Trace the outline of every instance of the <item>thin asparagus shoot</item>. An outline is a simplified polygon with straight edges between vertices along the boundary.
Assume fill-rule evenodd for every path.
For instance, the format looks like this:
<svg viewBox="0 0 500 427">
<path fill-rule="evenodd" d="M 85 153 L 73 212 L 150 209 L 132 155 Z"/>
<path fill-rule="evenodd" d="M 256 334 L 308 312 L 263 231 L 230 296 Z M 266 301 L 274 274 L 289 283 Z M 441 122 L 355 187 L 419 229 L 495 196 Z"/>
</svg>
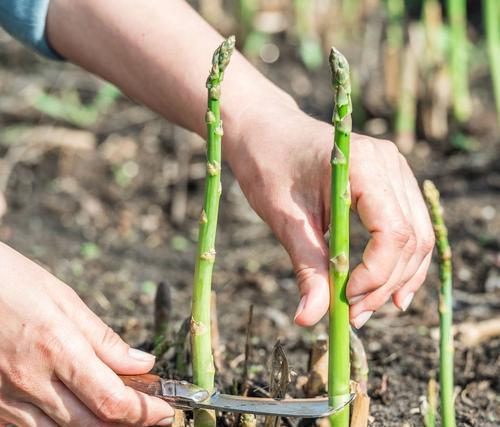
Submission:
<svg viewBox="0 0 500 427">
<path fill-rule="evenodd" d="M 294 0 L 295 20 L 296 31 L 300 42 L 299 51 L 302 61 L 308 69 L 313 70 L 317 69 L 323 64 L 323 55 L 320 37 L 317 33 L 315 22 L 315 9 L 317 6 L 315 3 L 308 0 Z"/>
<path fill-rule="evenodd" d="M 329 253 L 330 260 L 329 267 L 330 298 L 329 325 L 329 355 L 328 394 L 331 405 L 335 405 L 345 399 L 350 390 L 350 360 L 349 337 L 349 305 L 346 298 L 346 288 L 349 270 L 349 213 L 351 201 L 349 181 L 349 161 L 352 106 L 351 101 L 351 91 L 349 71 L 349 65 L 345 57 L 333 47 L 329 59 L 332 75 L 332 83 L 334 91 L 334 107 L 332 120 L 335 127 L 334 140 L 331 161 L 331 207 Z M 349 409 L 347 405 L 342 411 L 330 417 L 330 423 L 332 427 L 347 427 L 349 423 Z"/>
<path fill-rule="evenodd" d="M 453 105 L 454 116 L 458 122 L 463 123 L 469 119 L 471 114 L 471 104 L 468 83 L 468 50 L 466 8 L 466 0 L 447 0 L 447 9 L 450 28 L 450 44 L 449 48 L 450 58 L 450 65 L 452 85 Z"/>
<path fill-rule="evenodd" d="M 404 0 L 385 0 L 385 8 L 387 16 L 387 27 L 386 34 L 387 40 L 384 55 L 384 70 L 385 74 L 384 79 L 385 93 L 387 100 L 391 106 L 396 106 L 399 96 L 399 89 L 398 85 L 393 83 L 400 80 L 402 57 L 402 53 L 404 49 L 404 43 L 405 39 L 404 35 L 405 21 L 405 7 Z"/>
<path fill-rule="evenodd" d="M 195 384 L 210 391 L 214 388 L 214 379 L 215 371 L 211 346 L 211 333 L 210 329 L 211 321 L 211 288 L 212 274 L 215 258 L 215 242 L 221 186 L 220 176 L 221 170 L 221 142 L 223 131 L 220 110 L 221 84 L 235 44 L 235 39 L 232 35 L 218 47 L 213 56 L 212 67 L 206 84 L 208 91 L 208 108 L 205 119 L 207 126 L 207 164 L 203 208 L 200 216 L 197 254 L 194 277 L 194 284 L 192 305 L 191 336 L 193 355 L 193 380 Z M 215 415 L 213 411 L 199 410 L 195 412 L 195 427 L 215 427 Z"/>
<path fill-rule="evenodd" d="M 446 226 L 443 219 L 443 211 L 440 201 L 440 196 L 438 191 L 432 182 L 428 180 L 424 182 L 424 195 L 429 208 L 436 238 L 439 257 L 440 288 L 439 301 L 440 335 L 440 371 L 439 375 L 440 385 L 441 419 L 442 418 L 442 427 L 456 427 L 454 401 L 454 350 L 452 328 L 452 273 L 451 250 L 448 240 L 448 234 Z"/>
<path fill-rule="evenodd" d="M 492 79 L 496 105 L 498 121 L 500 124 L 500 5 L 498 0 L 484 0 L 483 7 L 483 14 L 487 45 L 490 64 L 491 76 Z"/>
</svg>

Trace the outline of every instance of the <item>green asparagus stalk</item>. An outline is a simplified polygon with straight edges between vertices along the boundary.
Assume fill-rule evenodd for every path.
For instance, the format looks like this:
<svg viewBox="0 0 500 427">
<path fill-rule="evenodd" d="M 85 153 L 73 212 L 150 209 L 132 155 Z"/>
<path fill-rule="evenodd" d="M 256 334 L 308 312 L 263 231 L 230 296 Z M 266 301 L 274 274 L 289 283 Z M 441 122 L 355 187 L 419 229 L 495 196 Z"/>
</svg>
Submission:
<svg viewBox="0 0 500 427">
<path fill-rule="evenodd" d="M 438 251 L 439 255 L 440 287 L 439 306 L 440 328 L 440 372 L 439 376 L 440 384 L 440 394 L 442 427 L 456 427 L 453 392 L 454 394 L 454 350 L 452 330 L 452 274 L 451 249 L 448 240 L 448 234 L 446 226 L 443 219 L 443 211 L 440 201 L 440 195 L 434 184 L 430 181 L 424 181 L 424 194 L 430 211 L 436 237 Z"/>
<path fill-rule="evenodd" d="M 308 69 L 313 70 L 317 69 L 323 64 L 323 55 L 320 36 L 317 34 L 314 16 L 316 4 L 312 1 L 308 0 L 294 0 L 295 18 L 295 22 L 296 32 L 300 42 L 299 51 L 302 61 Z"/>
<path fill-rule="evenodd" d="M 401 69 L 403 64 L 403 60 L 402 56 L 404 48 L 405 8 L 404 0 L 385 0 L 385 10 L 387 17 L 386 43 L 384 43 L 383 56 L 384 82 L 384 92 L 386 100 L 391 107 L 395 108 L 398 104 L 400 89 L 399 85 L 394 83 L 400 81 Z"/>
<path fill-rule="evenodd" d="M 468 54 L 466 8 L 466 0 L 447 0 L 447 7 L 450 30 L 450 44 L 449 48 L 450 56 L 450 65 L 452 85 L 453 105 L 453 109 L 454 115 L 457 121 L 462 123 L 467 121 L 471 114 L 471 104 L 468 83 Z"/>
<path fill-rule="evenodd" d="M 409 44 L 404 48 L 401 66 L 400 75 L 399 101 L 397 108 L 395 124 L 396 143 L 401 152 L 405 154 L 411 152 L 415 144 L 417 99 L 418 83 L 418 61 L 413 40 L 419 28 L 412 25 L 409 29 Z"/>
<path fill-rule="evenodd" d="M 483 6 L 484 24 L 486 35 L 488 52 L 490 63 L 491 75 L 493 83 L 494 92 L 498 118 L 500 124 L 500 25 L 500 5 L 498 0 L 484 0 Z"/>
<path fill-rule="evenodd" d="M 405 7 L 404 0 L 386 0 L 386 6 L 388 19 L 387 38 L 388 46 L 395 51 L 400 52 L 404 44 L 404 29 Z"/>
<path fill-rule="evenodd" d="M 349 213 L 351 201 L 349 182 L 349 160 L 352 106 L 349 67 L 346 58 L 333 47 L 329 58 L 332 74 L 332 83 L 334 90 L 334 107 L 332 120 L 335 127 L 334 140 L 331 162 L 332 173 L 331 182 L 331 207 L 329 253 L 330 261 L 329 265 L 330 305 L 328 392 L 330 404 L 334 405 L 343 400 L 350 390 L 349 317 L 349 305 L 346 298 L 346 288 L 349 270 Z M 349 406 L 330 418 L 331 427 L 347 427 L 349 423 Z"/>
<path fill-rule="evenodd" d="M 210 317 L 212 273 L 215 259 L 215 242 L 221 186 L 220 176 L 221 170 L 221 141 L 223 132 L 220 109 L 221 83 L 235 45 L 235 39 L 232 35 L 220 45 L 214 53 L 212 67 L 206 84 L 208 91 L 208 109 L 205 117 L 207 126 L 207 170 L 205 184 L 204 201 L 199 223 L 199 233 L 197 254 L 194 278 L 194 285 L 192 307 L 191 335 L 193 354 L 193 380 L 195 384 L 209 391 L 213 390 L 215 370 L 213 360 L 211 345 Z M 215 414 L 211 411 L 200 410 L 195 413 L 195 427 L 215 427 Z"/>
<path fill-rule="evenodd" d="M 253 30 L 255 16 L 257 12 L 259 6 L 257 0 L 238 0 L 238 10 L 240 25 L 238 38 L 241 43 L 240 37 L 244 40 Z"/>
</svg>

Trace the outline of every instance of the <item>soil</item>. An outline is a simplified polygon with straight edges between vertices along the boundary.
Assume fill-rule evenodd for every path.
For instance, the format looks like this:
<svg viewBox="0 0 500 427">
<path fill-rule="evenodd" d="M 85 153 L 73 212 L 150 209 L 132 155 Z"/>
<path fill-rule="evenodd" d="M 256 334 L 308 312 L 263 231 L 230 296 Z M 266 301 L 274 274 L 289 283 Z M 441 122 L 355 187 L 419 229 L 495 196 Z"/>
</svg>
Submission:
<svg viewBox="0 0 500 427">
<path fill-rule="evenodd" d="M 85 302 L 132 345 L 151 349 L 156 284 L 162 281 L 169 284 L 172 299 L 171 322 L 174 331 L 189 314 L 198 215 L 202 196 L 203 147 L 198 138 L 170 124 L 122 96 L 89 130 L 97 138 L 97 149 L 75 151 L 69 146 L 47 150 L 30 160 L 17 163 L 10 178 L 6 195 L 8 210 L 0 227 L 0 239 L 45 267 L 76 289 Z M 314 337 L 327 330 L 325 320 L 311 330 L 293 326 L 293 316 L 298 296 L 293 272 L 288 257 L 265 225 L 250 209 L 227 166 L 223 176 L 223 194 L 217 242 L 218 257 L 214 277 L 223 363 L 218 386 L 230 391 L 232 382 L 241 380 L 249 306 L 254 305 L 250 378 L 257 385 L 267 386 L 269 357 L 278 338 L 285 347 L 294 382 L 307 372 L 309 353 Z M 493 103 L 476 113 L 475 128 L 468 134 L 476 141 L 469 150 L 456 149 L 450 142 L 419 142 L 408 158 L 420 182 L 430 177 L 441 191 L 453 252 L 455 287 L 455 322 L 480 322 L 500 313 L 500 162 L 498 129 L 494 123 Z M 401 313 L 388 304 L 359 332 L 368 353 L 370 372 L 371 426 L 423 426 L 419 408 L 430 378 L 438 374 L 438 343 L 433 332 L 438 325 L 437 304 L 438 275 L 436 263 L 407 313 Z M 2 34 L 0 52 L 0 125 L 5 131 L 15 125 L 68 125 L 39 113 L 29 101 L 41 89 L 57 95 L 74 88 L 85 101 L 92 98 L 102 83 L 74 66 L 39 60 Z M 457 422 L 459 426 L 495 426 L 500 424 L 500 336 L 470 348 L 456 341 Z M 271 66 L 263 68 L 270 78 L 291 92 L 308 112 L 327 121 L 331 111 L 327 70 L 310 74 L 291 54 Z M 352 248 L 354 261 L 359 260 L 367 235 L 353 218 Z M 186 196 L 186 216 L 173 222 L 172 212 L 183 209 Z M 477 81 L 478 94 L 488 92 L 486 77 Z M 182 147 L 189 142 L 192 157 L 186 162 Z M 3 132 L 0 147 L 2 156 L 7 150 Z M 158 370 L 166 370 L 167 362 L 161 361 Z M 289 392 L 298 396 L 302 391 L 291 388 Z M 117 146 L 120 156 L 109 155 Z M 183 171 L 190 164 L 187 180 Z"/>
</svg>

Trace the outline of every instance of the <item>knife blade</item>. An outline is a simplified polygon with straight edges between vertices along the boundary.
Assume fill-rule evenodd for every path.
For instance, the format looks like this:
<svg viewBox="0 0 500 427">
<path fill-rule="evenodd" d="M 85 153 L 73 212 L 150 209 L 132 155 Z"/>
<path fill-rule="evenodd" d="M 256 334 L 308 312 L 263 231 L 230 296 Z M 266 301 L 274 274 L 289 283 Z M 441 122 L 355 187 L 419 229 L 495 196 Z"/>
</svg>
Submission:
<svg viewBox="0 0 500 427">
<path fill-rule="evenodd" d="M 333 406 L 329 405 L 328 398 L 288 399 L 256 398 L 229 395 L 216 392 L 212 393 L 185 381 L 166 380 L 156 375 L 146 374 L 133 376 L 119 376 L 125 384 L 141 392 L 161 398 L 176 408 L 185 410 L 202 409 L 211 409 L 225 412 L 246 413 L 275 416 L 309 418 L 319 418 L 331 415 L 339 411 L 352 402 L 356 396 L 354 393 L 341 397 Z"/>
</svg>

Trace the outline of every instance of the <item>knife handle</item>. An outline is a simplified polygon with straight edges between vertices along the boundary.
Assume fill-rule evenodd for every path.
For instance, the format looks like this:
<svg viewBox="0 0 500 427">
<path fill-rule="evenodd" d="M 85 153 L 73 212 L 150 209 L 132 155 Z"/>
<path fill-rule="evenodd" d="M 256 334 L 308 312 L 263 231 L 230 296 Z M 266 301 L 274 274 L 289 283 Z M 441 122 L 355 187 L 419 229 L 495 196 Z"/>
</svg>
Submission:
<svg viewBox="0 0 500 427">
<path fill-rule="evenodd" d="M 141 375 L 119 375 L 120 378 L 126 386 L 128 386 L 138 391 L 149 395 L 156 396 L 162 396 L 162 389 L 161 380 L 159 376 L 152 374 L 143 374 Z"/>
</svg>

